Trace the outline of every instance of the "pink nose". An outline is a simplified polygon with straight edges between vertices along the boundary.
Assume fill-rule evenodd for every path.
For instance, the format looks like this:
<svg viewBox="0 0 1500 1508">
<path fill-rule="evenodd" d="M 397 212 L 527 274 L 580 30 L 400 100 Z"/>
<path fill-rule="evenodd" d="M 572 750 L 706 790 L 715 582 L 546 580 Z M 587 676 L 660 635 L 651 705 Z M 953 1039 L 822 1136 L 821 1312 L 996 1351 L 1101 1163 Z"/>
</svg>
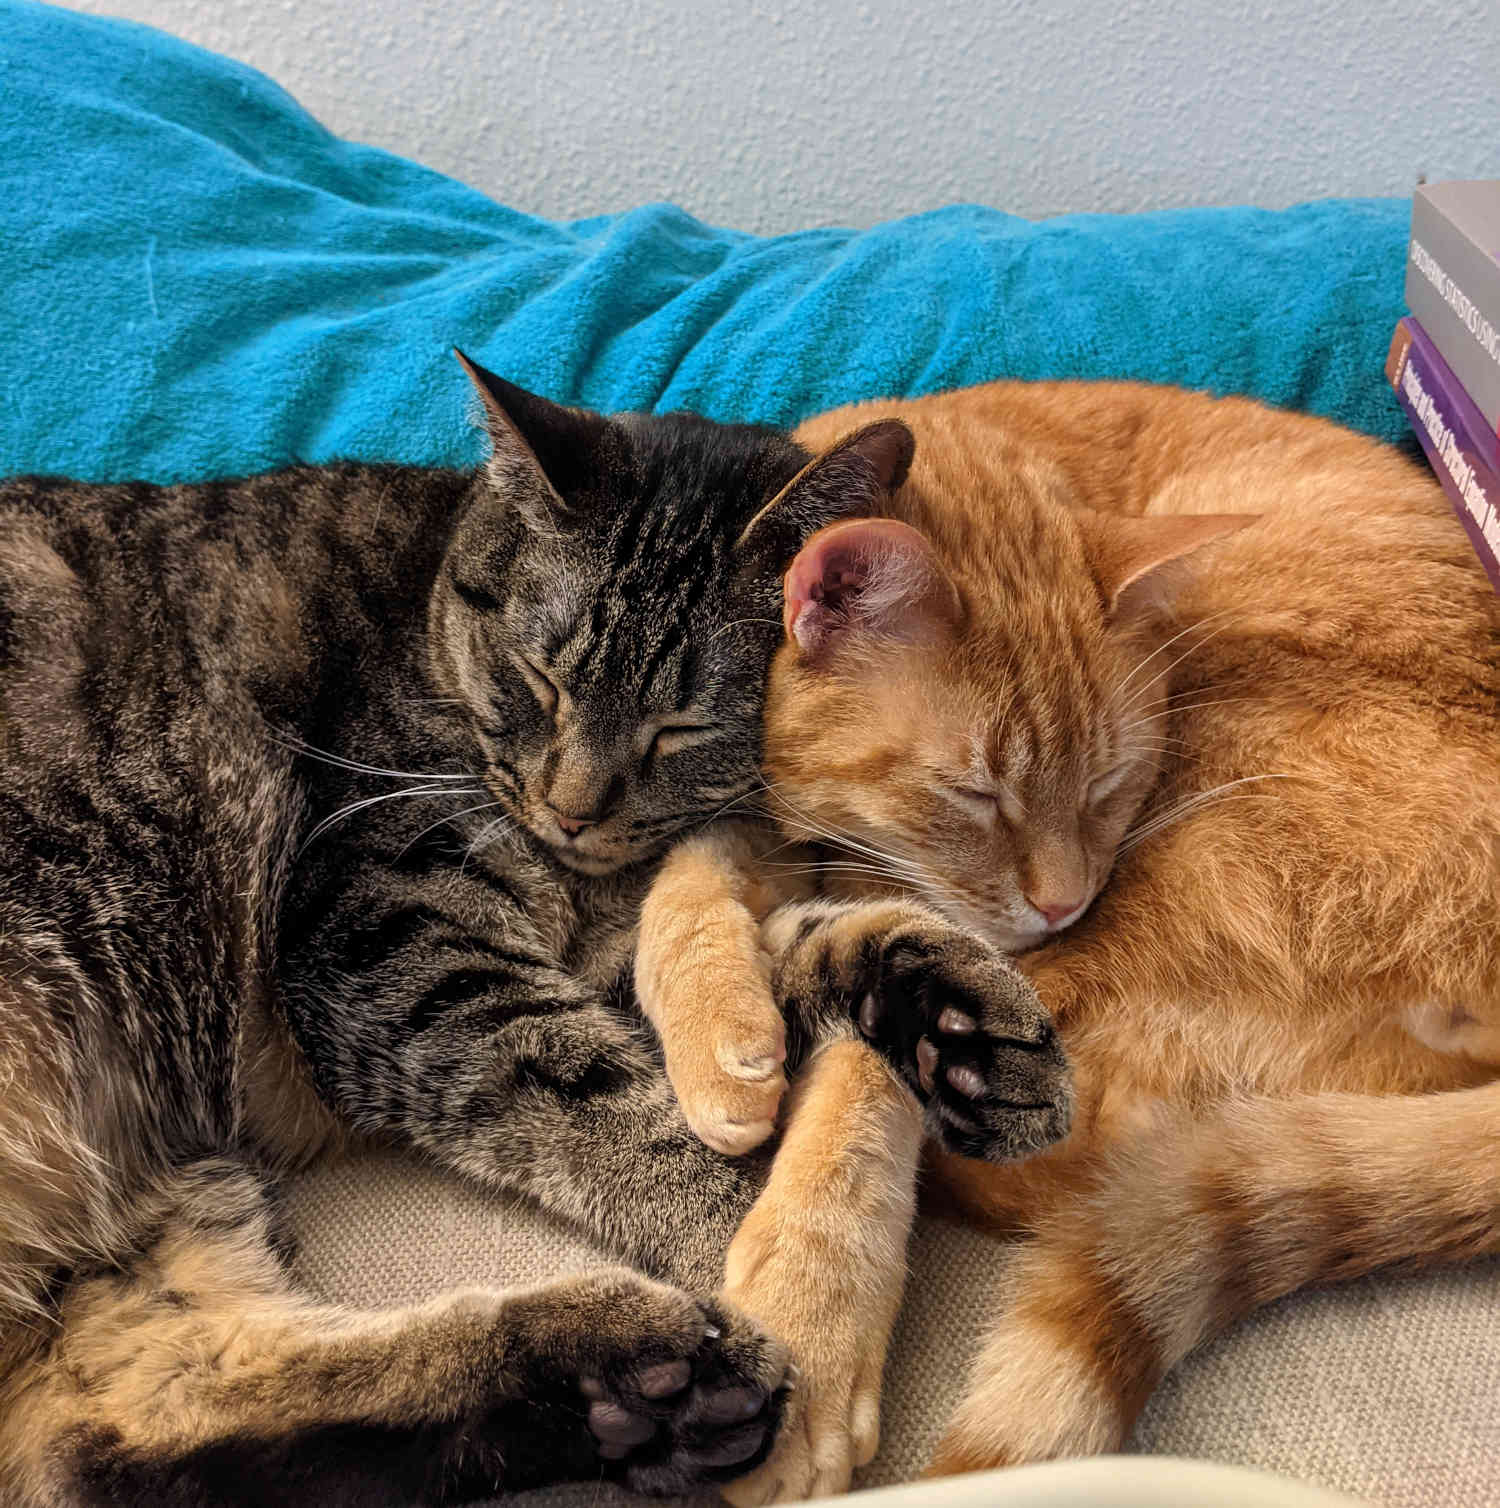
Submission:
<svg viewBox="0 0 1500 1508">
<path fill-rule="evenodd" d="M 569 836 L 576 836 L 585 829 L 594 825 L 594 819 L 566 816 L 553 809 L 553 815 L 559 827 Z"/>
<path fill-rule="evenodd" d="M 1049 926 L 1056 926 L 1075 912 L 1084 904 L 1085 899 L 1082 895 L 1058 901 L 1046 898 L 1039 900 L 1028 895 L 1028 901 L 1044 918 Z"/>
</svg>

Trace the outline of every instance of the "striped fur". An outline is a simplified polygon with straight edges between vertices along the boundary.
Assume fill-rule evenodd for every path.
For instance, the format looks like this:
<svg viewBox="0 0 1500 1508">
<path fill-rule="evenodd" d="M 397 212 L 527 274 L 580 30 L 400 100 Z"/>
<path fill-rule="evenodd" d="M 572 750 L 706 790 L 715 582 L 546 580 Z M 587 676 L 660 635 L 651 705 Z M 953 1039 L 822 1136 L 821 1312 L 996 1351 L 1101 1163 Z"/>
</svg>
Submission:
<svg viewBox="0 0 1500 1508">
<path fill-rule="evenodd" d="M 1031 1234 L 933 1470 L 947 1472 L 1117 1447 L 1155 1382 L 1192 1346 L 1258 1304 L 1306 1283 L 1500 1250 L 1500 1186 L 1494 1160 L 1500 1036 L 1500 608 L 1433 478 L 1390 450 L 1324 423 L 1242 402 L 1129 385 L 999 384 L 907 403 L 872 403 L 811 420 L 798 434 L 813 447 L 859 422 L 899 416 L 918 438 L 911 479 L 885 511 L 917 534 L 839 532 L 846 569 L 830 634 L 789 634 L 772 673 L 767 719 L 768 805 L 787 838 L 811 844 L 827 892 L 902 889 L 1009 949 L 1055 1020 L 1074 1074 L 1075 1112 L 1069 1137 L 1032 1160 L 996 1167 L 933 1152 L 936 1201 L 998 1230 Z M 922 550 L 921 590 L 862 609 L 858 550 Z M 713 1124 L 719 1091 L 709 1057 L 678 1054 L 698 1123 Z M 932 572 L 940 570 L 961 605 L 957 615 L 933 612 Z M 806 601 L 802 566 L 792 568 L 787 613 Z"/>
<path fill-rule="evenodd" d="M 739 1476 L 767 1456 L 784 1398 L 785 1349 L 714 1293 L 735 1231 L 766 1188 L 767 1158 L 732 1162 L 702 1147 L 683 1121 L 633 1006 L 634 915 L 655 863 L 676 833 L 713 817 L 755 784 L 764 675 L 775 640 L 779 573 L 812 529 L 877 504 L 910 453 L 904 430 L 887 423 L 815 460 L 778 432 L 717 426 L 686 416 L 611 420 L 555 407 L 474 368 L 493 453 L 479 474 L 346 465 L 168 489 L 23 478 L 0 483 L 0 1285 L 0 1499 L 19 1508 L 148 1503 L 163 1508 L 316 1500 L 335 1508 L 442 1502 L 569 1478 L 614 1476 L 644 1491 L 679 1491 Z M 318 1306 L 290 1288 L 275 1225 L 275 1174 L 365 1135 L 403 1143 L 485 1183 L 528 1193 L 677 1288 L 623 1271 L 368 1316 Z M 830 996 L 810 1036 L 848 1037 L 848 1001 Z M 774 1328 L 789 1278 L 748 1295 Z M 888 1285 L 888 1253 L 869 1249 L 871 1283 Z"/>
<path fill-rule="evenodd" d="M 1328 1094 L 1275 1100 L 1235 1098 L 1202 1117 L 1164 1115 L 1106 1156 L 1086 1189 L 1035 1221 L 1035 1239 L 1018 1255 L 1001 1316 L 975 1366 L 970 1391 L 932 1465 L 936 1474 L 1119 1448 L 1151 1388 L 1191 1349 L 1257 1307 L 1313 1282 L 1349 1279 L 1381 1268 L 1411 1271 L 1500 1251 L 1500 1170 L 1493 1151 L 1500 1128 L 1500 1083 L 1450 1093 L 1391 1097 Z"/>
</svg>

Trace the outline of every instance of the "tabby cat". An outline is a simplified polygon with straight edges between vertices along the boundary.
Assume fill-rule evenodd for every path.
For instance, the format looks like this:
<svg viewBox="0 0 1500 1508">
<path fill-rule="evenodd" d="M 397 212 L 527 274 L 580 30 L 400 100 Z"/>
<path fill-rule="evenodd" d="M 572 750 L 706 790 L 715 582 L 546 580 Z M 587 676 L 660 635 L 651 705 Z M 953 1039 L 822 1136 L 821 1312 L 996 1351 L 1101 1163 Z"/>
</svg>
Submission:
<svg viewBox="0 0 1500 1508">
<path fill-rule="evenodd" d="M 911 478 L 876 519 L 839 523 L 813 537 L 785 577 L 785 636 L 767 693 L 766 810 L 823 868 L 799 871 L 786 844 L 746 831 L 692 838 L 668 862 L 646 907 L 638 982 L 690 1121 L 712 1144 L 743 1152 L 773 1124 L 782 1083 L 733 1081 L 716 1065 L 747 1050 L 776 1053 L 778 972 L 689 993 L 677 958 L 655 946 L 694 897 L 715 931 L 698 949 L 730 956 L 754 936 L 775 946 L 778 891 L 820 884 L 830 910 L 855 895 L 908 893 L 1011 951 L 1053 1015 L 1073 1068 L 1076 1109 L 1068 1138 L 1029 1163 L 987 1168 L 939 1150 L 932 1161 L 943 1200 L 989 1228 L 1035 1236 L 1016 1261 L 966 1395 L 932 1465 L 938 1474 L 1118 1447 L 1155 1382 L 1194 1345 L 1252 1308 L 1307 1283 L 1500 1251 L 1500 606 L 1432 476 L 1387 447 L 1313 418 L 1141 384 L 1000 384 L 911 402 L 867 404 L 810 420 L 798 437 L 813 448 L 854 425 L 899 416 L 918 438 Z M 963 1072 L 919 1051 L 919 1072 L 929 1091 L 964 1085 Z"/>
<path fill-rule="evenodd" d="M 813 460 L 784 434 L 675 416 L 608 418 L 554 406 L 475 368 L 492 454 L 477 473 L 342 464 L 189 487 L 94 486 L 41 477 L 0 482 L 0 810 L 0 1500 L 9 1505 L 413 1504 L 607 1474 L 647 1492 L 725 1481 L 766 1459 L 781 1414 L 801 1411 L 772 1462 L 790 1492 L 837 1484 L 870 1449 L 884 1330 L 855 1314 L 840 1329 L 824 1299 L 848 1286 L 884 1313 L 894 1308 L 923 1111 L 915 1042 L 953 989 L 982 1000 L 985 1030 L 951 1050 L 977 1076 L 1016 1072 L 1006 1038 L 1047 1033 L 1033 996 L 999 952 L 951 928 L 918 955 L 883 909 L 860 932 L 802 926 L 776 962 L 805 1041 L 824 1044 L 786 1144 L 827 1143 L 826 1104 L 851 1102 L 848 1168 L 872 1169 L 857 1231 L 821 1225 L 796 1178 L 708 1151 L 687 1131 L 633 1004 L 629 970 L 638 901 L 673 835 L 709 822 L 754 785 L 765 674 L 777 637 L 780 574 L 815 528 L 880 507 L 911 455 L 905 428 L 881 421 Z M 463 1292 L 399 1313 L 359 1314 L 314 1303 L 288 1281 L 273 1177 L 363 1136 L 404 1144 L 470 1176 L 532 1196 L 676 1287 L 611 1270 L 512 1293 Z M 1066 1076 L 1055 1044 L 1024 1061 L 1053 1122 L 990 1116 L 987 1154 L 1033 1144 L 1066 1124 Z M 788 1402 L 786 1352 L 745 1311 L 789 1342 L 804 1376 Z"/>
</svg>

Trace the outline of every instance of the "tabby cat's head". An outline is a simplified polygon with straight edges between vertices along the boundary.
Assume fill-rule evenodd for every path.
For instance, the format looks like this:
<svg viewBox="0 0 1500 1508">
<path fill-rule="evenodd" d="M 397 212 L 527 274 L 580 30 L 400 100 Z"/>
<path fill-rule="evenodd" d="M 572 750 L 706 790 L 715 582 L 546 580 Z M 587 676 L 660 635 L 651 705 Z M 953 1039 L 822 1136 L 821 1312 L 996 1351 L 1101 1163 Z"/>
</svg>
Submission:
<svg viewBox="0 0 1500 1508">
<path fill-rule="evenodd" d="M 1076 920 L 1109 875 L 1123 837 L 1156 782 L 1166 743 L 1168 609 L 1185 554 L 1250 517 L 1103 518 L 1037 502 L 1016 525 L 946 557 L 924 533 L 894 519 L 858 519 L 823 530 L 798 555 L 784 582 L 785 643 L 776 660 L 768 695 L 766 765 L 778 816 L 789 833 L 828 843 L 834 864 L 868 875 L 878 869 L 1007 950 L 1026 949 Z"/>
<path fill-rule="evenodd" d="M 689 414 L 602 416 L 540 399 L 465 361 L 483 401 L 492 454 L 476 482 L 476 496 L 448 548 L 428 614 L 433 670 L 442 692 L 463 704 L 477 748 L 476 767 L 505 813 L 578 871 L 598 875 L 649 855 L 677 832 L 730 806 L 757 785 L 765 675 L 780 632 L 780 577 L 807 537 L 830 522 L 874 509 L 905 474 L 913 445 L 907 428 L 892 420 L 869 426 L 814 461 L 780 430 L 716 424 Z"/>
</svg>

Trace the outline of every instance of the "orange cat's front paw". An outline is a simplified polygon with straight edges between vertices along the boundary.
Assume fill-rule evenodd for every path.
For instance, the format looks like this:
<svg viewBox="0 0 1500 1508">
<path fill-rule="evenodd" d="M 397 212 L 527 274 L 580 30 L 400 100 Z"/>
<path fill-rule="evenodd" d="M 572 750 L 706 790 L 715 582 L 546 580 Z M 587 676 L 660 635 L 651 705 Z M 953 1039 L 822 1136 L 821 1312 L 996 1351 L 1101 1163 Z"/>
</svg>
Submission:
<svg viewBox="0 0 1500 1508">
<path fill-rule="evenodd" d="M 706 981 L 700 987 L 700 1003 L 691 1030 L 681 1031 L 667 1046 L 667 1071 L 685 1116 L 694 1133 L 709 1146 L 728 1155 L 740 1155 L 761 1144 L 773 1133 L 787 1084 L 783 1069 L 786 1053 L 784 1020 L 759 970 L 732 980 Z"/>
<path fill-rule="evenodd" d="M 847 1490 L 854 1469 L 871 1461 L 878 1445 L 880 1392 L 886 1351 L 903 1289 L 923 1120 L 910 1096 L 873 1052 L 855 1041 L 835 1041 L 814 1055 L 795 1088 L 784 1138 L 765 1188 L 737 1232 L 726 1258 L 726 1297 L 789 1347 L 797 1373 L 776 1447 L 760 1468 L 722 1489 L 734 1508 L 760 1508 L 767 1503 L 825 1496 Z"/>
</svg>

